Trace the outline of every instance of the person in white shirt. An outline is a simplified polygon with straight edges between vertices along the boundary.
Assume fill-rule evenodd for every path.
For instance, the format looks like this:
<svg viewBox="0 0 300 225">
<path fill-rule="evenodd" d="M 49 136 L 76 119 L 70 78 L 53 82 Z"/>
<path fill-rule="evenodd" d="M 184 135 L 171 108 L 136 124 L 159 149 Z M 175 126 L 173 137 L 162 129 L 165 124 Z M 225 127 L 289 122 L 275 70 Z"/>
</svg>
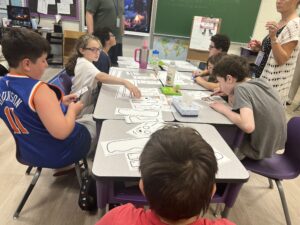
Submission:
<svg viewBox="0 0 300 225">
<path fill-rule="evenodd" d="M 97 61 L 99 57 L 101 48 L 101 44 L 98 38 L 90 34 L 85 34 L 79 38 L 76 44 L 75 49 L 75 53 L 70 58 L 66 66 L 67 73 L 70 75 L 74 75 L 72 89 L 72 93 L 76 92 L 84 87 L 88 87 L 88 93 L 83 96 L 84 108 L 81 112 L 80 116 L 83 116 L 85 114 L 90 114 L 93 112 L 95 103 L 96 103 L 99 90 L 97 84 L 99 82 L 103 83 L 112 84 L 124 85 L 130 92 L 133 97 L 139 98 L 141 95 L 140 90 L 134 85 L 130 82 L 124 79 L 116 77 L 100 71 L 96 68 L 93 62 Z"/>
</svg>

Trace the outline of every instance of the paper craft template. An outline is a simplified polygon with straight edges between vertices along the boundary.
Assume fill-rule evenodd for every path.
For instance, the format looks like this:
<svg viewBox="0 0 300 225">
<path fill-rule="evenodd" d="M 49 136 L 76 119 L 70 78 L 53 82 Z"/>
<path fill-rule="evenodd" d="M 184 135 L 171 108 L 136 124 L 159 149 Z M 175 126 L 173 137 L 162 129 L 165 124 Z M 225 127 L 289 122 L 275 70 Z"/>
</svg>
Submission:
<svg viewBox="0 0 300 225">
<path fill-rule="evenodd" d="M 140 161 L 139 162 L 140 153 L 125 153 L 125 157 L 130 171 L 137 171 L 139 169 Z"/>
<path fill-rule="evenodd" d="M 140 153 L 143 149 L 149 138 L 137 138 L 133 139 L 124 139 L 108 141 L 101 142 L 101 145 L 105 156 L 117 155 L 118 154 L 123 154 L 127 152 L 136 153 Z"/>
<path fill-rule="evenodd" d="M 156 122 L 146 122 L 141 124 L 140 124 L 132 129 L 128 131 L 127 132 L 127 133 L 137 138 L 141 138 L 150 137 L 150 135 L 159 129 L 163 128 L 165 125 L 164 123 Z"/>
<path fill-rule="evenodd" d="M 230 159 L 224 155 L 218 150 L 214 148 L 213 148 L 215 156 L 217 160 L 218 165 L 219 164 L 226 163 L 230 162 Z"/>
</svg>

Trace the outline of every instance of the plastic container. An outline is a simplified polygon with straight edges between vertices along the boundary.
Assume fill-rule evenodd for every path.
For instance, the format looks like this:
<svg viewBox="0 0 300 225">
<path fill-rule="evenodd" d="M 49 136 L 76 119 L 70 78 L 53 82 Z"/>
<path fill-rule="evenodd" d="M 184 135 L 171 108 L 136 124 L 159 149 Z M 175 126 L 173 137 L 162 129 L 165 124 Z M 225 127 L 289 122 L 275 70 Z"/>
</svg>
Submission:
<svg viewBox="0 0 300 225">
<path fill-rule="evenodd" d="M 152 53 L 151 61 L 150 63 L 154 70 L 157 71 L 159 70 L 159 66 L 158 68 L 159 62 L 159 51 L 157 50 L 153 50 Z"/>
<path fill-rule="evenodd" d="M 135 49 L 134 56 L 134 60 L 139 63 L 139 68 L 142 69 L 147 69 L 148 60 L 149 54 L 149 50 L 147 44 L 147 43 L 148 42 L 144 41 L 142 48 L 138 49 Z M 139 52 L 139 59 L 137 59 L 137 56 Z"/>
<path fill-rule="evenodd" d="M 166 86 L 174 86 L 174 82 L 176 70 L 176 66 L 174 61 L 171 61 L 168 67 L 166 81 Z"/>
</svg>

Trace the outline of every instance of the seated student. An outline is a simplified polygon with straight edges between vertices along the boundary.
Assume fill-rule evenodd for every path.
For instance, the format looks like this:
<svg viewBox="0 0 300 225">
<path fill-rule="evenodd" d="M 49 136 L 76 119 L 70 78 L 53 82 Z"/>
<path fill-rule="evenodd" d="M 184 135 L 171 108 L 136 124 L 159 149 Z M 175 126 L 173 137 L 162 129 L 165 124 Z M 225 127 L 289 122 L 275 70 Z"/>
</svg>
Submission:
<svg viewBox="0 0 300 225">
<path fill-rule="evenodd" d="M 2 47 L 0 44 L 0 77 L 6 75 L 8 73 L 8 69 L 9 67 L 7 62 L 3 55 L 2 51 Z"/>
<path fill-rule="evenodd" d="M 109 73 L 109 70 L 111 66 L 111 62 L 108 52 L 110 49 L 112 47 L 116 45 L 116 39 L 114 35 L 110 29 L 106 27 L 105 28 L 98 30 L 95 31 L 94 34 L 97 38 L 98 37 L 103 47 L 102 51 L 100 53 L 99 59 L 95 62 L 94 63 L 94 64 L 97 68 L 99 70 L 102 72 Z"/>
<path fill-rule="evenodd" d="M 104 225 L 108 224 L 115 225 L 125 225 L 129 224 L 142 225 L 148 225 L 152 224 L 159 225 L 169 224 L 194 225 L 232 225 L 234 224 L 226 219 L 218 219 L 214 221 L 200 217 L 200 213 L 204 214 L 209 207 L 210 201 L 216 190 L 215 180 L 215 176 L 217 172 L 217 162 L 212 148 L 201 136 L 197 131 L 192 128 L 184 127 L 176 127 L 166 127 L 153 133 L 150 139 L 145 146 L 140 158 L 140 165 L 141 179 L 139 185 L 141 191 L 147 199 L 150 209 L 136 208 L 130 203 L 117 207 L 106 213 L 103 217 L 96 225 Z"/>
<path fill-rule="evenodd" d="M 215 65 L 213 72 L 216 76 L 220 86 L 220 91 L 227 95 L 233 95 L 233 105 L 232 109 L 220 102 L 213 102 L 210 106 L 217 111 L 223 114 L 233 123 L 246 133 L 242 145 L 237 153 L 238 158 L 242 159 L 248 157 L 257 160 L 270 157 L 278 150 L 284 148 L 286 139 L 287 132 L 285 112 L 278 94 L 270 85 L 268 82 L 262 79 L 248 79 L 249 71 L 245 65 L 247 65 L 246 59 L 242 57 L 231 55 L 223 57 L 220 62 Z"/>
<path fill-rule="evenodd" d="M 63 96 L 61 91 L 55 87 L 41 81 L 40 79 L 48 65 L 46 58 L 50 49 L 47 40 L 40 35 L 25 28 L 12 28 L 4 34 L 2 41 L 2 48 L 3 54 L 8 62 L 10 69 L 9 73 L 4 77 L 0 79 L 0 117 L 5 122 L 18 144 L 20 154 L 19 158 L 24 162 L 31 163 L 37 166 L 51 168 L 58 168 L 72 164 L 86 156 L 90 148 L 91 136 L 87 128 L 75 121 L 76 116 L 83 107 L 82 101 L 74 102 L 77 98 L 76 95 Z M 67 114 L 63 114 L 60 103 L 68 106 Z"/>
<path fill-rule="evenodd" d="M 71 75 L 76 75 L 73 79 L 72 92 L 73 93 L 78 91 L 84 87 L 89 87 L 88 93 L 84 95 L 82 99 L 85 105 L 79 116 L 82 116 L 86 114 L 90 114 L 93 112 L 95 103 L 96 103 L 99 92 L 97 84 L 98 81 L 102 83 L 124 85 L 130 92 L 134 97 L 139 98 L 141 95 L 139 89 L 130 82 L 124 79 L 113 76 L 111 76 L 106 73 L 100 71 L 94 66 L 93 62 L 98 60 L 100 52 L 101 45 L 98 38 L 94 36 L 89 34 L 85 34 L 79 38 L 76 44 L 75 48 L 75 52 L 70 58 L 66 65 L 66 69 L 67 73 Z"/>
<path fill-rule="evenodd" d="M 207 67 L 209 74 L 207 78 L 200 75 L 194 77 L 195 82 L 208 90 L 213 91 L 217 88 L 219 88 L 219 86 L 218 82 L 216 78 L 212 72 L 214 65 L 216 65 L 222 58 L 222 57 L 226 55 L 226 53 L 218 53 L 218 54 L 210 56 L 207 61 Z"/>
<path fill-rule="evenodd" d="M 221 34 L 217 34 L 211 37 L 211 41 L 209 47 L 209 57 L 213 55 L 215 55 L 222 52 L 223 53 L 227 53 L 229 49 L 230 45 L 230 40 L 228 36 Z M 193 75 L 194 74 L 196 76 L 200 75 L 201 76 L 205 76 L 209 75 L 209 71 L 206 69 L 205 69 L 201 71 L 200 70 L 194 71 Z M 200 69 L 200 64 L 199 67 Z"/>
</svg>

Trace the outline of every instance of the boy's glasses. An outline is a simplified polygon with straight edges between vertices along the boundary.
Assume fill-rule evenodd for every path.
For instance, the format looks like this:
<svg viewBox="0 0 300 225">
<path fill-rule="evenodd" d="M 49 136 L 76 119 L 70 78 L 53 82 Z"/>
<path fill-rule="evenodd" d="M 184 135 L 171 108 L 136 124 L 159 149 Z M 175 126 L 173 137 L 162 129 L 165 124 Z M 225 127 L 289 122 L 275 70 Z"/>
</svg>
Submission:
<svg viewBox="0 0 300 225">
<path fill-rule="evenodd" d="M 209 49 L 217 48 L 215 46 L 211 45 L 209 45 Z"/>
<path fill-rule="evenodd" d="M 94 48 L 85 48 L 83 49 L 89 50 L 94 53 L 100 52 L 101 50 L 101 48 L 97 48 L 93 47 Z"/>
</svg>

